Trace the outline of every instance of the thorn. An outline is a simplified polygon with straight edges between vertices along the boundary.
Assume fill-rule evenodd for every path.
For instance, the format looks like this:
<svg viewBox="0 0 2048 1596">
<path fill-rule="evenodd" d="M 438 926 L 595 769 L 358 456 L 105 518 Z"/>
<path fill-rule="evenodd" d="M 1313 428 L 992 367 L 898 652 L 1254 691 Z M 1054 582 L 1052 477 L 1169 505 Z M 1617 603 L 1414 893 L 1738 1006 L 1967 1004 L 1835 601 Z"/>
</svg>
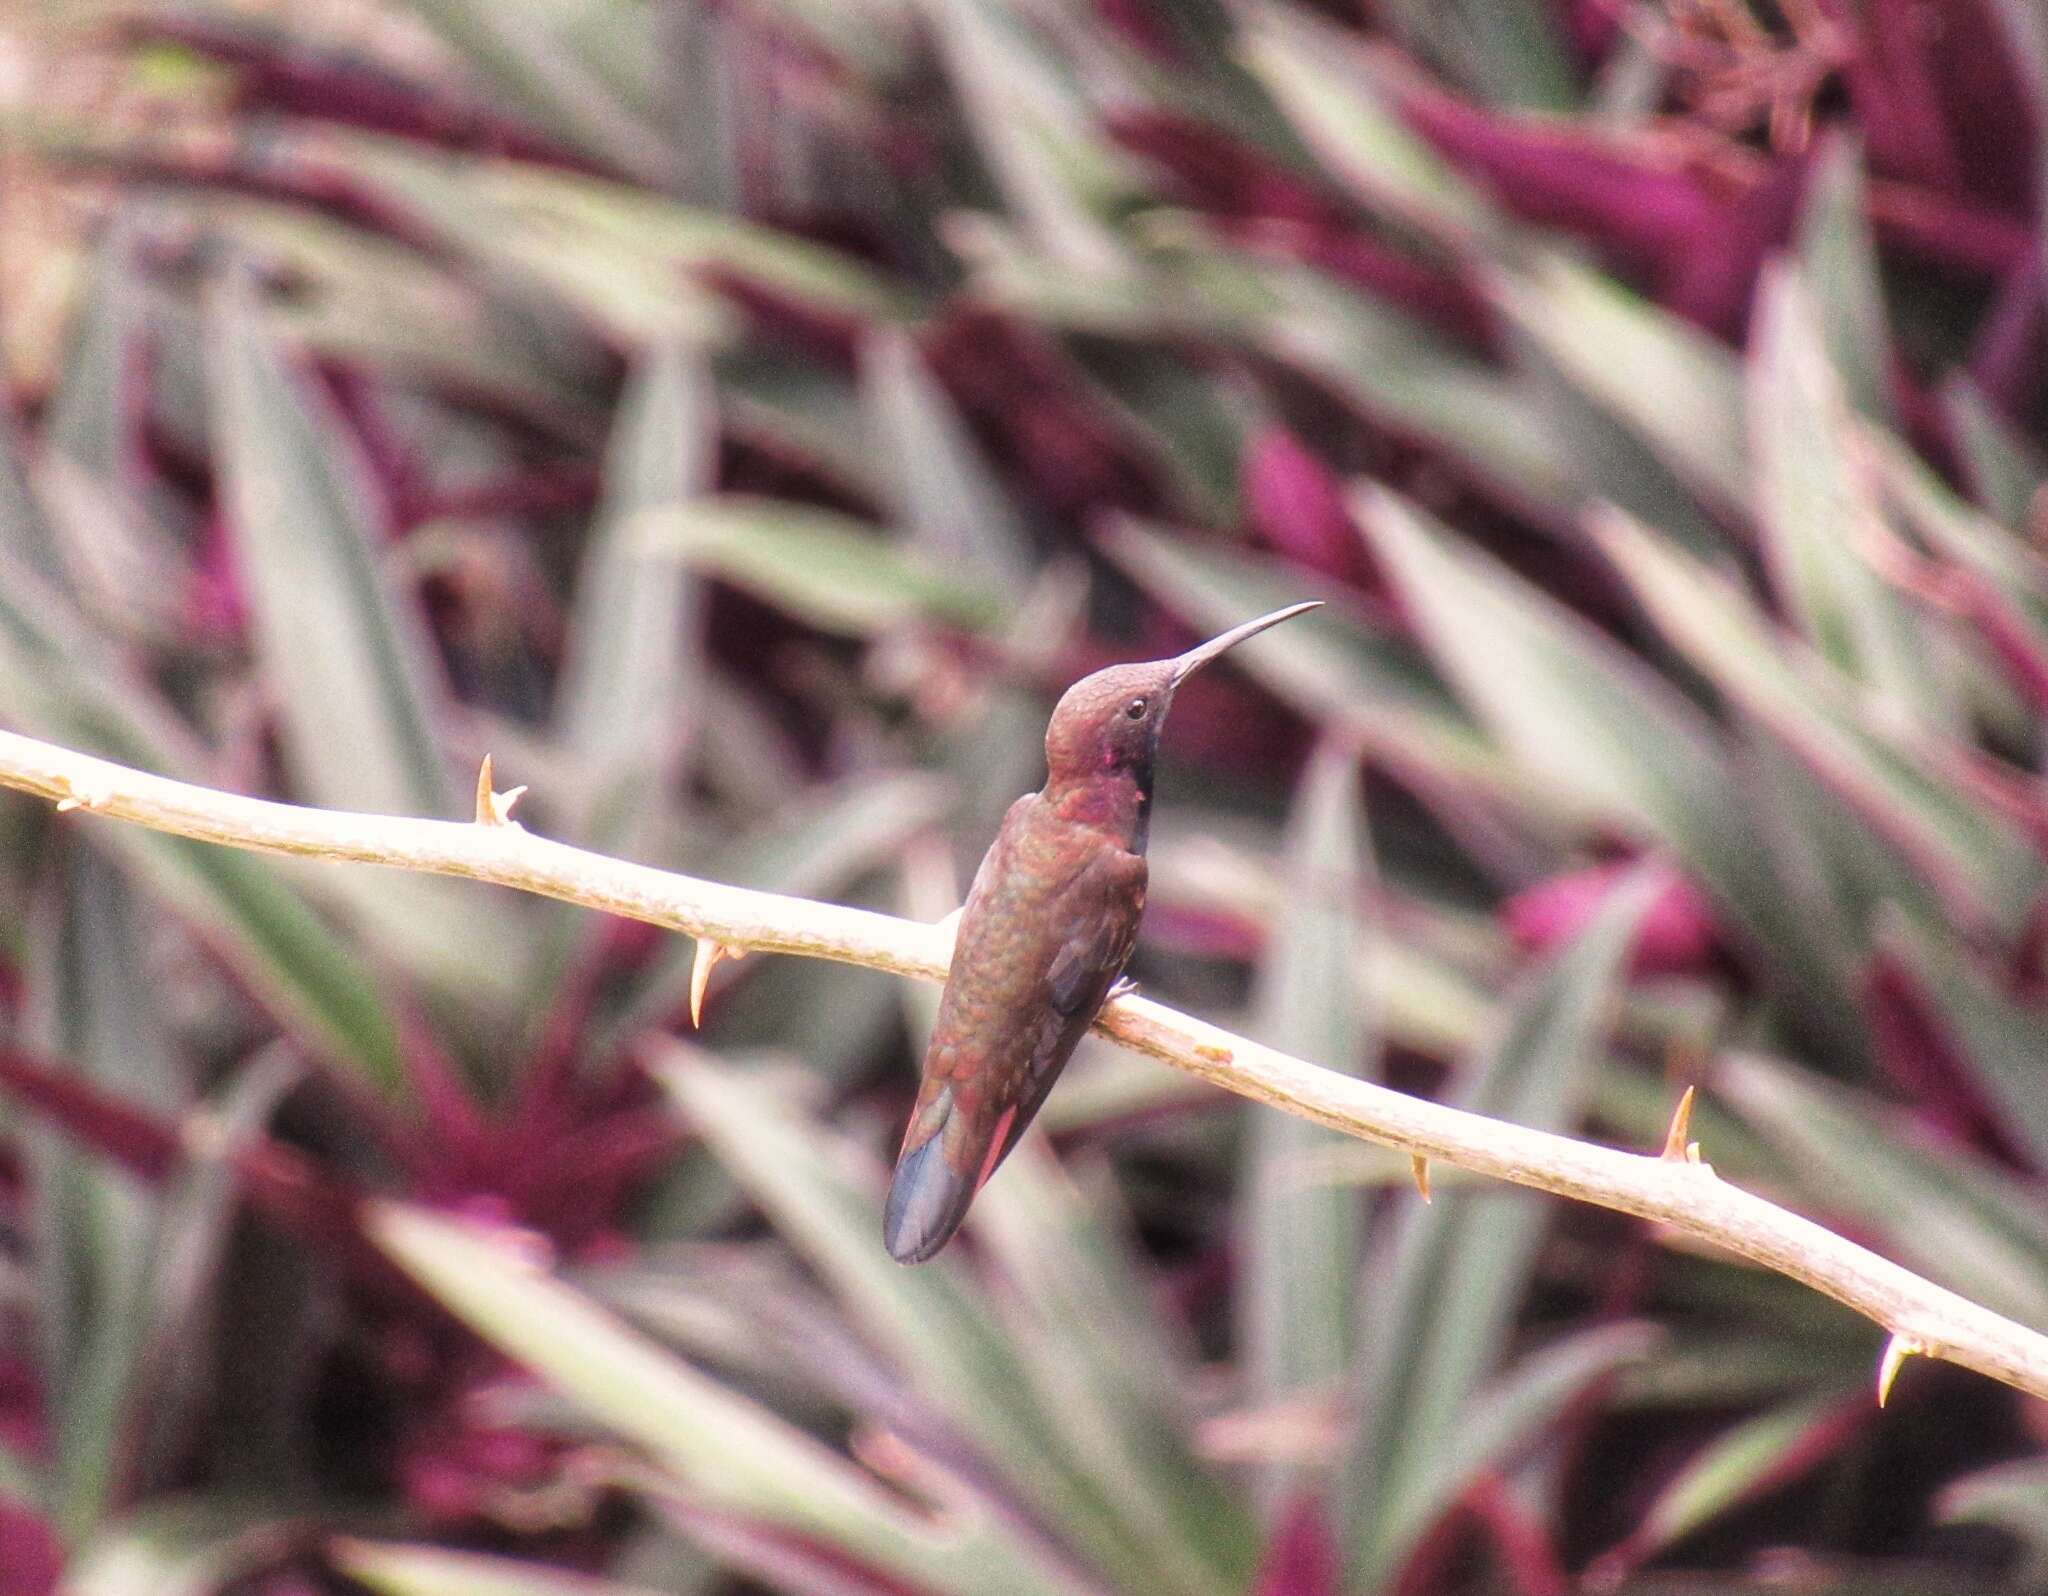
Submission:
<svg viewBox="0 0 2048 1596">
<path fill-rule="evenodd" d="M 704 998 L 712 972 L 721 959 L 730 958 L 736 960 L 745 956 L 747 949 L 725 944 L 709 938 L 700 938 L 696 944 L 690 983 L 690 1013 L 693 1027 L 701 1028 L 701 1013 Z"/>
<path fill-rule="evenodd" d="M 492 757 L 487 753 L 482 759 L 477 780 L 475 824 L 487 826 L 501 826 L 511 824 L 511 813 L 518 800 L 529 789 L 523 785 L 502 794 L 494 790 Z"/>
<path fill-rule="evenodd" d="M 1695 1088 L 1688 1084 L 1679 1100 L 1672 1117 L 1661 1156 L 1664 1160 L 1697 1164 L 1701 1162 L 1698 1143 L 1688 1141 L 1690 1119 L 1695 1099 Z"/>
<path fill-rule="evenodd" d="M 1896 1332 L 1887 1340 L 1879 1365 L 1877 1380 L 1877 1401 L 1880 1408 L 1885 1406 L 1896 1377 L 1907 1356 L 1925 1353 L 1925 1347 L 1915 1339 L 1901 1332 Z"/>
<path fill-rule="evenodd" d="M 56 800 L 54 806 L 55 812 L 61 814 L 83 809 L 88 811 L 98 809 L 108 802 L 112 795 L 88 790 L 82 790 L 76 782 L 63 776 L 60 780 L 64 795 Z"/>
<path fill-rule="evenodd" d="M 1414 1181 L 1421 1198 L 1427 1204 L 1433 1201 L 1430 1187 L 1429 1162 L 1426 1156 L 1419 1154 L 1411 1154 L 1411 1164 Z"/>
</svg>

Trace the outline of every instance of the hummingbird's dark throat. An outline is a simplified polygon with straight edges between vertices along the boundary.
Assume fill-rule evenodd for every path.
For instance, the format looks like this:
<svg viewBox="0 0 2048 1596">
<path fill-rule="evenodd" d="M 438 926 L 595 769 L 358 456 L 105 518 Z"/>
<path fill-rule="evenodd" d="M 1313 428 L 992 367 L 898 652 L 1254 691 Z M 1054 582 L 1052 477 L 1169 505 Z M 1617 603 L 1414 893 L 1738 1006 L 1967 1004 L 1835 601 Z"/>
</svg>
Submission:
<svg viewBox="0 0 2048 1596">
<path fill-rule="evenodd" d="M 1048 790 L 1046 796 L 1061 819 L 1111 834 L 1131 851 L 1142 852 L 1147 841 L 1153 782 L 1150 759 L 1138 767 L 1114 768 L 1093 777 L 1064 782 Z"/>
</svg>

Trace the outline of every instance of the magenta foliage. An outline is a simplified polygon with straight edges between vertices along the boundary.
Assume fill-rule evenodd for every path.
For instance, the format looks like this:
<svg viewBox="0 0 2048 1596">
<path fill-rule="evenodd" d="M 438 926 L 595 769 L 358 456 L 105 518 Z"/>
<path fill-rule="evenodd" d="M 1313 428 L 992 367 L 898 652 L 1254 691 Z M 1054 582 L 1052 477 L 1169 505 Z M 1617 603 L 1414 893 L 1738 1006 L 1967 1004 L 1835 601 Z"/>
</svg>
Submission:
<svg viewBox="0 0 2048 1596">
<path fill-rule="evenodd" d="M 1658 878 L 1654 896 L 1642 920 L 1630 956 L 1630 969 L 1638 975 L 1706 973 L 1717 967 L 1725 947 L 1710 906 L 1693 882 L 1667 864 L 1651 865 Z M 1572 941 L 1590 923 L 1604 902 L 1638 866 L 1627 861 L 1584 868 L 1537 883 L 1510 898 L 1502 909 L 1503 922 L 1520 947 L 1536 953 L 1547 953 Z"/>
<path fill-rule="evenodd" d="M 132 43 L 177 45 L 235 70 L 237 107 L 245 112 L 269 112 L 308 118 L 399 136 L 445 147 L 563 166 L 580 165 L 572 154 L 474 98 L 447 88 L 400 76 L 368 60 L 337 51 L 320 49 L 285 35 L 269 35 L 242 25 L 228 25 L 197 12 L 127 16 L 121 30 Z"/>
<path fill-rule="evenodd" d="M 1336 1596 L 1341 1588 L 1340 1556 L 1321 1500 L 1304 1492 L 1287 1504 L 1280 1514 L 1278 1525 L 1267 1543 L 1249 1596 Z"/>
<path fill-rule="evenodd" d="M 0 1498 L 0 1596 L 42 1596 L 53 1588 L 60 1568 L 58 1546 L 50 1527 L 39 1516 L 20 1505 Z M 46 1430 L 33 1371 L 22 1359 L 10 1357 L 0 1361 L 0 1443 L 21 1456 L 34 1457 L 43 1449 Z"/>
<path fill-rule="evenodd" d="M 1337 477 L 1289 431 L 1278 426 L 1261 429 L 1250 438 L 1239 470 L 1248 526 L 1262 542 L 1310 569 L 1340 580 L 1357 581 L 1365 575 L 1366 562 L 1363 542 L 1348 513 Z"/>
<path fill-rule="evenodd" d="M 1915 971 L 1891 950 L 1880 948 L 1872 956 L 1864 979 L 1864 997 L 1878 1061 L 1926 1121 L 1948 1138 L 2016 1164 L 2027 1162 L 1980 1088 L 1961 1044 L 1938 1014 Z"/>
</svg>

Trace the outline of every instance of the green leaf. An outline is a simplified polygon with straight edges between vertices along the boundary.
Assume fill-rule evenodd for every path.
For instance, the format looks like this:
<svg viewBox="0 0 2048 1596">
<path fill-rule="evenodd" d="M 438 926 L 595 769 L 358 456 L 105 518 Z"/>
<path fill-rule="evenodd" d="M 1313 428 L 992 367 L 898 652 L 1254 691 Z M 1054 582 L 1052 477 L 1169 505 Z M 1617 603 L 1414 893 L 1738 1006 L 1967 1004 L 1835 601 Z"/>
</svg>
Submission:
<svg viewBox="0 0 2048 1596">
<path fill-rule="evenodd" d="M 1525 1399 L 1508 1415 L 1475 1395 L 1498 1360 L 1532 1272 L 1547 1209 L 1529 1193 L 1461 1190 L 1407 1207 L 1368 1273 L 1375 1287 L 1363 1296 L 1361 1354 L 1353 1382 L 1362 1405 L 1354 1446 L 1340 1473 L 1348 1563 L 1359 1583 L 1374 1588 L 1393 1575 L 1421 1535 L 1473 1476 L 1590 1375 L 1577 1353 L 1554 1347 L 1518 1375 Z M 1590 1098 L 1601 1055 L 1601 1039 L 1640 920 L 1655 890 L 1655 877 L 1640 871 L 1610 897 L 1585 931 L 1531 978 L 1508 1010 L 1504 1030 L 1457 1091 L 1459 1106 L 1519 1124 L 1560 1131 L 1573 1127 Z"/>
<path fill-rule="evenodd" d="M 1092 1414 L 1067 1410 L 1055 1392 L 1037 1389 L 1028 1364 L 990 1311 L 988 1297 L 957 1252 L 908 1270 L 895 1263 L 880 1244 L 882 1170 L 869 1166 L 869 1181 L 851 1179 L 857 1156 L 794 1116 L 761 1086 L 679 1047 L 668 1051 L 656 1073 L 721 1161 L 769 1216 L 778 1231 L 828 1283 L 870 1342 L 887 1352 L 908 1384 L 977 1447 L 1008 1489 L 1125 1589 L 1144 1589 L 1165 1557 L 1206 1591 L 1227 1589 L 1216 1570 L 1189 1563 L 1182 1548 L 1148 1534 L 1147 1515 L 1125 1515 L 1117 1506 L 1128 1487 L 1128 1458 L 1101 1457 Z"/>
<path fill-rule="evenodd" d="M 1575 614 L 1496 563 L 1463 545 L 1403 500 L 1375 489 L 1357 498 L 1359 515 L 1425 646 L 1472 710 L 1542 790 L 1564 792 L 1605 823 L 1654 838 L 1672 850 L 1747 937 L 1770 952 L 1769 977 L 1811 1014 L 1848 1016 L 1856 1005 L 1828 948 L 1788 897 L 1775 862 L 1758 847 L 1761 819 L 1747 812 L 1742 786 L 1730 782 L 1731 753 L 1706 717 L 1670 685 Z"/>
<path fill-rule="evenodd" d="M 1080 1589 L 1047 1571 L 1035 1554 L 986 1515 L 962 1515 L 934 1522 L 825 1445 L 669 1353 L 548 1272 L 521 1244 L 418 1208 L 385 1202 L 369 1209 L 366 1226 L 377 1244 L 465 1323 L 605 1427 L 648 1452 L 693 1505 L 809 1537 L 889 1576 L 971 1596 L 1017 1596 Z"/>
<path fill-rule="evenodd" d="M 2037 1584 L 2048 1571 L 2048 1460 L 2025 1458 L 1968 1474 L 1945 1487 L 1939 1498 L 1939 1516 L 1946 1521 L 1991 1524 L 2017 1538 L 2028 1550 L 2022 1569 L 2011 1571 L 2008 1577 L 2021 1584 Z"/>
<path fill-rule="evenodd" d="M 326 1543 L 326 1559 L 339 1573 L 383 1596 L 656 1596 L 649 1590 L 531 1561 L 448 1550 L 440 1547 L 340 1539 Z"/>
<path fill-rule="evenodd" d="M 1935 933 L 1896 912 L 1885 919 L 1882 933 L 1916 975 L 1920 991 L 1946 1025 L 1961 1054 L 1996 1112 L 1999 1125 L 2013 1133 L 2036 1161 L 2048 1165 L 2048 1098 L 2041 1090 L 2041 1060 L 2048 1055 L 2048 1005 L 2020 1001 L 1986 976 L 1948 936 Z"/>
<path fill-rule="evenodd" d="M 1576 108 L 1578 98 L 1568 39 L 1563 36 L 1564 14 L 1541 0 L 1394 0 L 1381 13 L 1383 23 L 1402 44 L 1435 65 L 1480 103 L 1563 114 Z"/>
<path fill-rule="evenodd" d="M 1029 234 L 1037 252 L 1064 269 L 1083 276 L 1121 277 L 1131 269 L 1124 245 L 1103 214 L 1131 183 L 1122 159 L 1101 134 L 1070 64 L 1028 20 L 1025 9 L 999 0 L 922 0 L 921 8 L 938 45 L 963 118 L 1009 209 Z"/>
<path fill-rule="evenodd" d="M 64 1596 L 216 1596 L 238 1580 L 284 1558 L 308 1533 L 309 1523 L 274 1504 L 220 1496 L 160 1499 L 101 1530 L 69 1559 L 63 1582 Z"/>
<path fill-rule="evenodd" d="M 908 529 L 911 544 L 940 564 L 975 573 L 981 584 L 1010 604 L 1020 602 L 1029 584 L 1033 547 L 1022 516 L 978 449 L 957 410 L 907 334 L 885 328 L 862 346 L 862 399 L 875 442 L 896 467 L 896 519 Z"/>
<path fill-rule="evenodd" d="M 648 314 L 658 313 L 663 295 L 672 307 L 687 296 L 677 274 L 715 272 L 828 315 L 867 323 L 903 319 L 918 303 L 893 280 L 846 252 L 712 209 L 681 206 L 655 192 L 527 163 L 504 161 L 450 169 L 394 144 L 377 149 L 377 169 L 424 182 L 419 197 L 435 204 L 473 191 L 474 219 L 465 224 L 468 242 L 490 254 L 504 248 L 537 268 L 553 266 L 563 284 L 581 284 L 593 305 L 605 303 L 612 279 L 624 271 L 644 277 Z"/>
<path fill-rule="evenodd" d="M 362 1072 L 382 1089 L 397 1088 L 400 1078 L 395 1032 L 356 949 L 344 945 L 280 876 L 277 864 L 252 855 L 128 825 L 95 828 L 93 840 L 122 858 L 209 943 L 221 949 L 259 997 L 321 1054 Z M 204 780 L 207 758 L 151 688 L 89 631 L 59 591 L 5 554 L 0 554 L 0 713 L 24 732 L 177 779 Z"/>
<path fill-rule="evenodd" d="M 2048 562 L 2025 538 L 1963 502 L 1902 442 L 1886 434 L 1871 432 L 1866 437 L 1886 494 L 1909 525 L 1940 555 L 1979 579 L 1978 597 L 1996 607 L 1996 619 L 2011 631 L 2021 645 L 2041 659 L 2048 660 Z"/>
<path fill-rule="evenodd" d="M 1788 1467 L 1803 1458 L 1809 1467 L 1822 1461 L 1814 1446 L 1815 1433 L 1832 1427 L 1843 1414 L 1842 1397 L 1827 1395 L 1795 1397 L 1729 1427 L 1696 1453 L 1659 1491 L 1624 1546 L 1630 1564 L 1643 1562 L 1765 1490 L 1789 1482 Z"/>
<path fill-rule="evenodd" d="M 976 1200 L 971 1223 L 1014 1294 L 1003 1315 L 1017 1356 L 1030 1370 L 1060 1428 L 1122 1519 L 1175 1591 L 1243 1590 L 1250 1579 L 1257 1536 L 1237 1489 L 1196 1455 L 1190 1443 L 1196 1417 L 1186 1395 L 1197 1365 L 1194 1351 L 1171 1334 L 1157 1307 L 1162 1287 L 1121 1225 L 1122 1212 L 1105 1171 L 1085 1189 L 1071 1178 L 1043 1136 L 1028 1136 Z"/>
<path fill-rule="evenodd" d="M 2008 526 L 2026 525 L 2048 471 L 2031 441 L 2023 436 L 1967 376 L 1951 377 L 1940 389 L 1943 408 L 1954 434 L 1963 470 L 1974 499 L 1986 508 L 1992 518 Z"/>
<path fill-rule="evenodd" d="M 635 235 L 634 218 L 643 207 L 673 204 L 591 179 L 530 173 L 514 163 L 455 162 L 437 151 L 402 142 L 360 136 L 342 143 L 351 180 L 375 195 L 423 245 L 470 267 L 492 299 L 493 321 L 501 337 L 538 351 L 552 369 L 580 390 L 603 382 L 605 346 L 635 349 L 671 340 L 706 345 L 730 334 L 730 322 L 708 290 L 678 277 L 678 263 Z M 752 236 L 744 223 L 706 217 L 700 220 L 709 241 Z"/>
<path fill-rule="evenodd" d="M 53 1394 L 53 1514 L 60 1537 L 75 1545 L 125 1491 L 139 1423 L 146 1417 L 133 1389 L 147 1305 L 146 1281 L 158 1208 L 154 1196 L 136 1176 L 102 1161 L 53 1128 L 28 1132 L 44 1367 Z M 31 941 L 27 985 L 31 1043 L 49 1058 L 65 1061 L 97 1088 L 161 1114 L 182 1108 L 184 1072 L 170 1046 L 143 962 L 138 911 L 119 872 L 107 860 L 75 847 L 60 854 L 44 921 Z"/>
<path fill-rule="evenodd" d="M 1927 648 L 1923 624 L 1905 609 L 1894 590 L 1873 569 L 1861 545 L 1882 522 L 1875 490 L 1853 448 L 1847 399 L 1824 344 L 1815 300 L 1799 276 L 1784 268 L 1767 273 L 1760 296 L 1747 396 L 1764 556 L 1783 605 L 1823 658 L 1866 690 L 1871 713 L 1889 723 L 1935 729 L 1952 725 L 1955 711 Z"/>
<path fill-rule="evenodd" d="M 259 652 L 277 692 L 286 757 L 307 798 L 330 806 L 393 814 L 444 815 L 455 809 L 455 788 L 440 752 L 437 729 L 447 712 L 430 641 L 417 609 L 400 597 L 377 553 L 378 534 L 366 471 L 338 417 L 285 362 L 261 326 L 249 287 L 239 281 L 216 299 L 212 326 L 214 434 Z"/>
<path fill-rule="evenodd" d="M 615 851 L 629 838 L 645 835 L 647 820 L 687 743 L 696 706 L 701 603 L 688 567 L 652 554 L 637 535 L 635 518 L 643 512 L 683 507 L 709 489 L 715 467 L 717 419 L 706 373 L 678 347 L 664 344 L 646 353 L 623 394 L 605 469 L 606 493 L 580 563 L 555 712 L 557 736 L 570 756 L 585 794 L 583 833 L 593 846 Z"/>
<path fill-rule="evenodd" d="M 1237 1341 L 1248 1400 L 1263 1408 L 1329 1396 L 1352 1363 L 1364 1214 L 1359 1192 L 1326 1179 L 1317 1163 L 1350 1138 L 1292 1115 L 1254 1109 L 1243 1158 L 1238 1233 Z M 1295 802 L 1286 845 L 1286 889 L 1258 969 L 1252 1034 L 1278 1049 L 1351 1075 L 1375 1074 L 1377 1046 L 1361 967 L 1370 931 L 1364 907 L 1369 892 L 1357 750 L 1345 741 L 1324 741 L 1308 768 Z M 1292 1471 L 1272 1470 L 1261 1483 L 1268 1504 L 1282 1504 L 1294 1494 Z"/>
<path fill-rule="evenodd" d="M 2030 849 L 2005 821 L 1976 804 L 1934 761 L 1940 745 L 1930 736 L 1907 742 L 1857 700 L 1841 678 L 1795 640 L 1778 630 L 1734 585 L 1623 517 L 1612 513 L 1595 521 L 1594 535 L 1669 642 L 1741 709 L 1780 740 L 1926 879 L 1954 915 L 2008 924 L 2030 903 L 2042 872 Z"/>
<path fill-rule="evenodd" d="M 1823 145 L 1810 177 L 1797 242 L 1798 276 L 1811 287 L 1811 311 L 1830 366 L 1840 374 L 1845 400 L 1857 414 L 1879 423 L 1892 420 L 1890 327 L 1870 222 L 1861 150 L 1853 136 L 1831 136 Z"/>
<path fill-rule="evenodd" d="M 330 807 L 433 817 L 468 812 L 442 751 L 442 729 L 451 717 L 447 689 L 416 594 L 400 590 L 383 558 L 366 469 L 338 414 L 286 361 L 264 330 L 246 281 L 223 287 L 212 307 L 209 375 L 214 441 L 259 659 L 276 699 L 284 757 L 301 798 Z M 525 918 L 492 908 L 470 887 L 416 876 L 337 874 L 326 887 L 378 941 L 439 990 L 509 1006 L 524 990 Z"/>
<path fill-rule="evenodd" d="M 1726 807 L 1722 749 L 1706 718 L 1649 670 L 1551 599 L 1465 547 L 1409 503 L 1379 489 L 1365 489 L 1354 499 L 1361 522 L 1408 605 L 1425 647 L 1473 711 L 1534 777 L 1575 797 L 1592 811 L 1685 847 Z"/>
<path fill-rule="evenodd" d="M 49 1508 L 61 1537 L 75 1545 L 89 1537 L 116 1505 L 153 1489 L 190 1443 L 195 1386 L 209 1363 L 208 1293 L 233 1209 L 232 1153 L 263 1124 L 292 1075 L 275 1053 L 232 1076 L 216 1102 L 188 1113 L 189 1071 L 166 1034 L 142 910 L 117 867 L 93 852 L 75 846 L 59 853 L 50 911 L 39 924 L 27 977 L 32 1042 L 43 1055 L 74 1067 L 84 1083 L 157 1119 L 208 1127 L 161 1195 L 52 1128 L 26 1132 L 33 1181 L 45 1372 L 54 1416 Z"/>
<path fill-rule="evenodd" d="M 672 176 L 678 160 L 650 115 L 632 104 L 619 79 L 602 76 L 587 57 L 580 59 L 564 22 L 586 8 L 566 8 L 539 0 L 415 0 L 410 9 L 459 52 L 523 114 L 553 136 L 656 187 Z M 598 8 L 604 28 L 633 31 L 631 40 L 620 40 L 616 51 L 638 64 L 650 61 L 657 46 L 654 14 L 646 8 L 611 5 Z"/>
<path fill-rule="evenodd" d="M 963 582 L 936 562 L 837 513 L 787 501 L 721 495 L 688 506 L 639 516 L 634 536 L 646 553 L 679 559 L 699 571 L 727 581 L 821 629 L 853 636 L 867 636 L 919 620 L 937 621 L 978 630 L 993 626 L 1001 616 L 1000 600 L 977 583 Z"/>
<path fill-rule="evenodd" d="M 0 406 L 0 558 L 19 565 L 53 590 L 66 590 L 66 575 L 58 539 L 30 477 L 27 443 L 11 407 Z"/>
<path fill-rule="evenodd" d="M 1478 477 L 1539 518 L 1561 519 L 1573 513 L 1588 495 L 1584 456 L 1528 376 L 1505 371 L 1463 350 L 1410 316 L 1304 268 L 1269 267 L 1260 276 L 1274 301 L 1256 327 L 1260 347 L 1328 385 L 1361 411 L 1397 432 L 1444 450 Z"/>
<path fill-rule="evenodd" d="M 1709 336 L 1602 275 L 1555 253 L 1538 253 L 1519 267 L 1498 269 L 1492 279 L 1493 298 L 1527 344 L 1595 402 L 1639 436 L 1682 477 L 1721 506 L 1741 507 L 1748 500 L 1749 456 L 1743 435 L 1741 374 L 1727 350 Z"/>
<path fill-rule="evenodd" d="M 1349 37 L 1292 5 L 1262 4 L 1250 11 L 1241 49 L 1246 62 L 1309 147 L 1333 173 L 1369 203 L 1442 240 L 1461 242 L 1489 235 L 1500 226 L 1490 202 L 1418 136 L 1410 132 L 1384 100 L 1368 64 Z"/>
</svg>

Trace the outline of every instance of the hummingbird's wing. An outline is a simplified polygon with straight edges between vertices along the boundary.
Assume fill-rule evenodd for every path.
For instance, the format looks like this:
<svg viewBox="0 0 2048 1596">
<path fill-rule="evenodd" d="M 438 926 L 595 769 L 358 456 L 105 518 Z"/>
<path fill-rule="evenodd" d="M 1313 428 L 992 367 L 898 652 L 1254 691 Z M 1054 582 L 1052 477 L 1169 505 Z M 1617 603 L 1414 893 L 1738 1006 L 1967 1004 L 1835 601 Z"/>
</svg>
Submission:
<svg viewBox="0 0 2048 1596">
<path fill-rule="evenodd" d="M 920 1261 L 938 1251 L 963 1219 L 971 1199 L 1028 1127 L 1134 949 L 1144 898 L 1146 861 L 1118 847 L 1089 847 L 1077 868 L 1040 868 L 1020 806 L 1007 821 L 977 877 L 959 926 L 954 961 L 924 1064 L 924 1078 L 892 1182 L 885 1231 L 891 1253 L 903 1262 Z"/>
</svg>

